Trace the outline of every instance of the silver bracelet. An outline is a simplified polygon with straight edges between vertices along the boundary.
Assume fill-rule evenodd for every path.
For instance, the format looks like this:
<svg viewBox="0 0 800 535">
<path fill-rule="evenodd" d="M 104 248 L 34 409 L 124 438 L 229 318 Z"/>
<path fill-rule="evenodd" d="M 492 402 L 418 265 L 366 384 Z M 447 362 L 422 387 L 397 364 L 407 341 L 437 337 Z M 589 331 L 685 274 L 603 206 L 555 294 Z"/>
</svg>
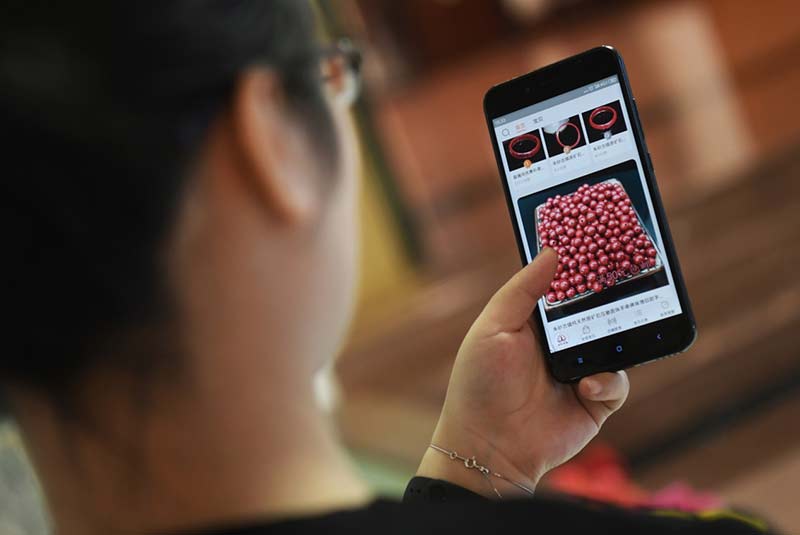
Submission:
<svg viewBox="0 0 800 535">
<path fill-rule="evenodd" d="M 534 491 L 528 487 L 522 484 L 507 478 L 498 473 L 493 471 L 486 467 L 479 464 L 474 456 L 468 458 L 461 456 L 455 451 L 450 451 L 432 443 L 428 446 L 434 450 L 446 455 L 452 460 L 458 460 L 463 462 L 464 466 L 468 469 L 476 469 L 482 474 L 497 497 L 502 499 L 502 496 L 492 481 L 490 476 L 499 478 L 513 485 L 531 495 L 534 495 Z"/>
</svg>

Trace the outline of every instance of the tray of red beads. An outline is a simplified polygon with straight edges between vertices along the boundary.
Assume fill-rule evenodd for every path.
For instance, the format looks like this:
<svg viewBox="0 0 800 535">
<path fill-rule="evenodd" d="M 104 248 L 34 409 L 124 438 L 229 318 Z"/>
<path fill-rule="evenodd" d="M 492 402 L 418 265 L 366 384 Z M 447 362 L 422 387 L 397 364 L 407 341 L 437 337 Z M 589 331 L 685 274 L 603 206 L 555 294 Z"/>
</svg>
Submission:
<svg viewBox="0 0 800 535">
<path fill-rule="evenodd" d="M 556 274 L 545 297 L 545 308 L 551 309 L 578 301 L 612 286 L 648 276 L 662 269 L 663 265 L 653 241 L 621 183 L 613 178 L 594 185 L 583 184 L 573 193 L 549 198 L 535 209 L 538 251 L 548 246 L 558 251 L 559 262 Z"/>
</svg>

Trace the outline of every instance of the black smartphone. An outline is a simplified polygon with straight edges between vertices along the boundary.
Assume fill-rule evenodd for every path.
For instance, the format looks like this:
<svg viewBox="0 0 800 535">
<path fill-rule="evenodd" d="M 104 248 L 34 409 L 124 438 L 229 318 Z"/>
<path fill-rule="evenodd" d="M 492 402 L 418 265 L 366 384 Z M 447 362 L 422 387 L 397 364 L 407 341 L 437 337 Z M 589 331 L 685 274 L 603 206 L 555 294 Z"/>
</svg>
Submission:
<svg viewBox="0 0 800 535">
<path fill-rule="evenodd" d="M 594 373 L 619 370 L 686 351 L 696 337 L 695 323 L 663 208 L 632 92 L 621 55 L 611 47 L 601 46 L 490 88 L 484 97 L 484 111 L 522 261 L 528 263 L 546 246 L 558 251 L 559 268 L 545 296 L 539 301 L 533 317 L 549 368 L 558 381 L 571 382 Z"/>
</svg>

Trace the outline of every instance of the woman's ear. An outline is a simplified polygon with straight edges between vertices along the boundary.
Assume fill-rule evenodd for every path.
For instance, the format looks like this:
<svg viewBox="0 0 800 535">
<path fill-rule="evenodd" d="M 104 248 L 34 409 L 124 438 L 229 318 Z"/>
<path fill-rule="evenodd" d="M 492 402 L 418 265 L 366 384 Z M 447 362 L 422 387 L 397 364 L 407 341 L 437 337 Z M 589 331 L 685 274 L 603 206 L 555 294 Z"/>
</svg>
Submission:
<svg viewBox="0 0 800 535">
<path fill-rule="evenodd" d="M 310 149 L 308 137 L 290 109 L 278 74 L 267 68 L 256 68 L 247 69 L 240 77 L 235 90 L 231 117 L 237 151 L 242 160 L 245 177 L 263 201 L 267 210 L 280 221 L 291 224 L 301 224 L 314 216 L 319 200 L 318 170 L 308 153 Z"/>
</svg>

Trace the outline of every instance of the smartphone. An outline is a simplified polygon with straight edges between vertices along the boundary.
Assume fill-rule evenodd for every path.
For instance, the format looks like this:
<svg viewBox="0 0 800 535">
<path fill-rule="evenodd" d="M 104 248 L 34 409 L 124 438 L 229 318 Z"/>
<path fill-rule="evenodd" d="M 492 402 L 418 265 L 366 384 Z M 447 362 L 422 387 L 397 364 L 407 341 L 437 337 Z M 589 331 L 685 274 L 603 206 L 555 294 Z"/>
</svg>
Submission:
<svg viewBox="0 0 800 535">
<path fill-rule="evenodd" d="M 695 322 L 659 194 L 652 165 L 622 57 L 613 47 L 601 46 L 490 88 L 484 97 L 484 111 L 522 262 L 528 263 L 546 246 L 558 251 L 559 267 L 544 297 L 537 304 L 533 318 L 550 371 L 560 382 L 574 382 L 587 375 L 626 368 L 686 351 L 696 337 Z"/>
</svg>

